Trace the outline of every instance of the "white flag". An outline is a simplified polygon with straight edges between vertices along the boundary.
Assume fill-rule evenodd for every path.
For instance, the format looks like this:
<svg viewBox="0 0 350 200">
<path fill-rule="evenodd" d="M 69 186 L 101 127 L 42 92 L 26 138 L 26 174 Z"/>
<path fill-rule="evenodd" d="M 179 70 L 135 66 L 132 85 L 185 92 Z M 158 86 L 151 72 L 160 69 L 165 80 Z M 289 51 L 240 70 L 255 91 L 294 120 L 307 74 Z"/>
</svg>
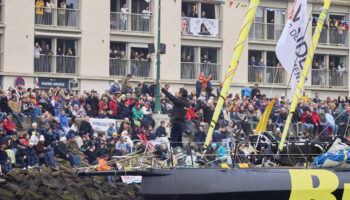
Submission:
<svg viewBox="0 0 350 200">
<path fill-rule="evenodd" d="M 307 0 L 295 0 L 293 7 L 289 15 L 288 20 L 285 26 L 276 48 L 276 54 L 278 59 L 282 65 L 288 73 L 292 78 L 291 92 L 293 96 L 297 87 L 303 66 L 305 62 L 308 50 L 307 39 L 306 34 L 308 22 L 309 21 L 307 13 Z"/>
</svg>

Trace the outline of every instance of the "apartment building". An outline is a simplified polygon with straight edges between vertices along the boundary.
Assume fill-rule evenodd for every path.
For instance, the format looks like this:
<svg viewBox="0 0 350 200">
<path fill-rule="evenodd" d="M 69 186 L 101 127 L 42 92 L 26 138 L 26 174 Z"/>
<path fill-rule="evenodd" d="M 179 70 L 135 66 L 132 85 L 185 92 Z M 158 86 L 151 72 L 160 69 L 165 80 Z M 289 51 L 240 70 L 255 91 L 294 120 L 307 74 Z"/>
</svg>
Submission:
<svg viewBox="0 0 350 200">
<path fill-rule="evenodd" d="M 0 62 L 1 66 L 0 81 L 3 87 L 14 87 L 18 81 L 23 79 L 26 87 L 32 87 L 38 84 L 43 88 L 58 85 L 80 91 L 94 89 L 102 92 L 109 87 L 110 83 L 117 79 L 121 80 L 128 72 L 135 75 L 134 81 L 143 80 L 150 83 L 156 78 L 156 54 L 152 53 L 152 43 L 157 47 L 158 31 L 158 0 L 102 0 L 98 1 L 80 0 L 2 0 L 0 12 Z M 182 84 L 193 89 L 199 73 L 204 72 L 207 76 L 212 75 L 214 86 L 219 84 L 226 74 L 243 21 L 249 0 L 235 1 L 231 8 L 229 5 L 221 6 L 221 0 L 161 0 L 161 17 L 160 34 L 161 43 L 166 44 L 166 51 L 161 56 L 160 76 L 163 81 L 172 84 L 171 90 Z M 279 64 L 274 51 L 277 42 L 288 16 L 288 12 L 294 3 L 290 0 L 262 0 L 258 10 L 251 31 L 232 84 L 231 93 L 238 93 L 242 85 L 258 83 L 264 92 L 270 96 L 287 92 L 289 77 Z M 313 92 L 317 91 L 324 97 L 331 95 L 348 94 L 349 82 L 349 39 L 348 30 L 339 30 L 342 22 L 349 21 L 350 5 L 347 1 L 334 0 L 314 60 L 315 67 L 309 75 L 306 90 Z M 310 22 L 307 37 L 311 39 L 314 25 L 323 2 L 317 0 L 313 0 L 308 3 Z M 340 74 L 336 69 L 342 62 L 346 70 Z M 255 57 L 255 64 L 251 60 Z M 260 60 L 264 65 L 259 65 Z"/>
</svg>

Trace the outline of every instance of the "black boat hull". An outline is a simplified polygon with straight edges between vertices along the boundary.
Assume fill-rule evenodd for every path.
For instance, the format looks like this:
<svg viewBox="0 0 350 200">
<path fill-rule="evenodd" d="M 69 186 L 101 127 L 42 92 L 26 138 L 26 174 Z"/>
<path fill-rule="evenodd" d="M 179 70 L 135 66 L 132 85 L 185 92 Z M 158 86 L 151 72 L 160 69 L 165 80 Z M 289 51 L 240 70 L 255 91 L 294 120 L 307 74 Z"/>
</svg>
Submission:
<svg viewBox="0 0 350 200">
<path fill-rule="evenodd" d="M 228 199 L 232 200 L 234 199 L 243 200 L 247 199 L 270 200 L 281 200 L 288 199 L 292 200 L 311 199 L 336 199 L 341 200 L 350 199 L 350 171 L 346 170 L 329 170 L 307 169 L 177 169 L 173 170 L 152 170 L 153 176 L 144 176 L 141 186 L 141 192 L 144 200 L 181 200 Z"/>
</svg>

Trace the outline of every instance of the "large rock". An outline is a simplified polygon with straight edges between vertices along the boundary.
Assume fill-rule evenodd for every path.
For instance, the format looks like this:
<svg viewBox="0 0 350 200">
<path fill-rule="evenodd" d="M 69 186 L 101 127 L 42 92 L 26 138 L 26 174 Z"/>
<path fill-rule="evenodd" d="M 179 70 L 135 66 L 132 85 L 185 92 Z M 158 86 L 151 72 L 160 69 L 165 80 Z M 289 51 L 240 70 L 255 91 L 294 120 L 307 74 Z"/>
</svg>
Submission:
<svg viewBox="0 0 350 200">
<path fill-rule="evenodd" d="M 107 177 L 76 177 L 76 169 L 71 168 L 69 164 L 62 160 L 59 170 L 53 168 L 41 167 L 41 171 L 34 169 L 27 170 L 15 169 L 5 176 L 3 182 L 0 182 L 0 199 L 65 199 L 69 200 L 92 199 L 139 199 L 139 187 L 136 185 L 127 185 L 121 182 L 117 176 L 114 180 L 112 184 L 108 184 Z"/>
</svg>

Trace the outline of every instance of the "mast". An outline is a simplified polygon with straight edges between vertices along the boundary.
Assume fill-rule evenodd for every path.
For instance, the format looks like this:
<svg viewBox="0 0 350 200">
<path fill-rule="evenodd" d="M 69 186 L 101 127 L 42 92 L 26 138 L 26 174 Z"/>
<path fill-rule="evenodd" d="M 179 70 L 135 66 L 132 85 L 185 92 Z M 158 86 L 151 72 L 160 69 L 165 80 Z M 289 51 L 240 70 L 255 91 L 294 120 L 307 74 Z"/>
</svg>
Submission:
<svg viewBox="0 0 350 200">
<path fill-rule="evenodd" d="M 210 125 L 209 129 L 205 143 L 205 147 L 208 147 L 211 141 L 212 141 L 212 137 L 215 127 L 223 106 L 233 78 L 237 69 L 238 64 L 247 39 L 249 34 L 250 28 L 255 17 L 256 11 L 258 6 L 260 2 L 260 0 L 251 0 L 248 10 L 246 14 L 242 29 L 241 30 L 239 37 L 239 39 L 234 49 L 234 54 L 231 60 L 228 72 L 225 77 L 225 79 L 223 85 L 218 102 L 215 109 Z"/>
<path fill-rule="evenodd" d="M 288 134 L 289 127 L 291 123 L 291 120 L 295 111 L 297 104 L 298 104 L 302 89 L 303 89 L 306 79 L 310 70 L 317 45 L 319 41 L 320 35 L 322 31 L 324 23 L 327 17 L 329 6 L 330 8 L 331 0 L 324 0 L 324 4 L 321 10 L 320 16 L 319 16 L 317 24 L 310 48 L 309 48 L 307 57 L 302 71 L 301 74 L 297 88 L 290 107 L 289 112 L 283 132 L 280 144 L 278 148 L 278 155 L 283 149 L 286 138 Z"/>
</svg>

